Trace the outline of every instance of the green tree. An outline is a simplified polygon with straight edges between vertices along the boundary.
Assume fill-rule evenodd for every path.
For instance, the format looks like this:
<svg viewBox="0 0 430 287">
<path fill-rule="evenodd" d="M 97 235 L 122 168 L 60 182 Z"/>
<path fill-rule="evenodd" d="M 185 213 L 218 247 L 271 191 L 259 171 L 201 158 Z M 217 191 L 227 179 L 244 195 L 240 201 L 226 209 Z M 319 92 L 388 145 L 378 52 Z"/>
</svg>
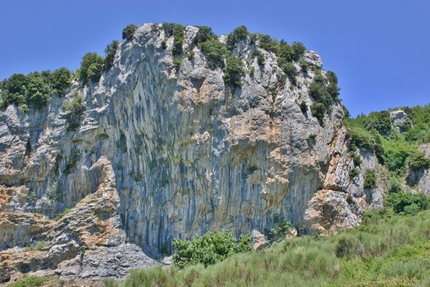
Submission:
<svg viewBox="0 0 430 287">
<path fill-rule="evenodd" d="M 137 26 L 133 24 L 128 24 L 122 31 L 122 39 L 127 41 L 131 41 L 133 38 L 134 33 L 138 27 Z"/>
<path fill-rule="evenodd" d="M 103 65 L 104 61 L 103 57 L 99 56 L 98 54 L 94 52 L 90 52 L 90 53 L 85 54 L 81 62 L 81 64 L 79 72 L 79 80 L 84 84 L 88 83 L 89 79 L 93 82 L 98 82 L 101 76 L 103 69 Z"/>
<path fill-rule="evenodd" d="M 247 39 L 247 37 L 249 34 L 248 30 L 247 29 L 244 25 L 241 25 L 233 30 L 233 32 L 228 35 L 227 40 L 227 49 L 231 50 L 241 41 Z"/>
<path fill-rule="evenodd" d="M 49 92 L 49 87 L 47 82 L 45 78 L 38 72 L 28 74 L 27 76 L 26 97 L 29 104 L 38 109 L 42 109 L 46 106 L 50 99 Z"/>
<path fill-rule="evenodd" d="M 324 117 L 325 111 L 325 106 L 323 104 L 319 103 L 313 103 L 311 106 L 311 112 L 312 116 L 316 117 L 318 120 L 322 121 Z"/>
<path fill-rule="evenodd" d="M 221 69 L 224 65 L 223 60 L 224 56 L 228 53 L 223 43 L 221 43 L 216 37 L 216 39 L 205 41 L 204 43 L 200 44 L 200 48 L 212 68 L 221 67 Z"/>
<path fill-rule="evenodd" d="M 71 82 L 72 74 L 67 68 L 63 67 L 56 70 L 49 75 L 49 81 L 51 85 L 52 89 L 52 93 L 59 94 L 57 95 L 63 96 L 65 93 L 66 89 L 70 86 Z"/>
<path fill-rule="evenodd" d="M 63 111 L 68 112 L 68 114 L 66 118 L 66 124 L 67 122 L 66 130 L 70 131 L 77 130 L 75 129 L 79 127 L 80 118 L 83 111 L 83 95 L 75 91 L 74 93 L 73 91 L 72 97 L 70 100 L 66 100 L 63 102 L 62 109 Z"/>
<path fill-rule="evenodd" d="M 226 84 L 230 84 L 234 87 L 240 87 L 240 75 L 244 72 L 242 60 L 238 57 L 234 55 L 230 55 L 227 59 L 226 66 L 224 70 L 224 79 Z"/>
<path fill-rule="evenodd" d="M 298 42 L 293 42 L 292 47 L 294 51 L 294 55 L 293 59 L 296 61 L 300 59 L 304 54 L 306 51 L 306 47 L 302 44 L 304 43 Z"/>
<path fill-rule="evenodd" d="M 203 43 L 209 40 L 213 40 L 216 37 L 211 27 L 205 26 L 198 26 L 199 30 L 194 40 L 197 45 L 201 43 Z"/>
<path fill-rule="evenodd" d="M 178 24 L 177 23 L 174 27 L 173 33 L 174 39 L 173 49 L 172 52 L 174 56 L 177 56 L 182 54 L 182 47 L 184 39 L 184 28 L 182 25 Z"/>
<path fill-rule="evenodd" d="M 372 188 L 376 183 L 376 171 L 372 169 L 367 169 L 364 178 L 364 188 L 367 189 Z"/>
<path fill-rule="evenodd" d="M 105 52 L 104 67 L 103 67 L 105 72 L 106 71 L 110 69 L 113 66 L 114 58 L 116 51 L 119 46 L 119 41 L 115 40 L 113 40 L 111 44 L 108 44 L 104 51 Z"/>
</svg>

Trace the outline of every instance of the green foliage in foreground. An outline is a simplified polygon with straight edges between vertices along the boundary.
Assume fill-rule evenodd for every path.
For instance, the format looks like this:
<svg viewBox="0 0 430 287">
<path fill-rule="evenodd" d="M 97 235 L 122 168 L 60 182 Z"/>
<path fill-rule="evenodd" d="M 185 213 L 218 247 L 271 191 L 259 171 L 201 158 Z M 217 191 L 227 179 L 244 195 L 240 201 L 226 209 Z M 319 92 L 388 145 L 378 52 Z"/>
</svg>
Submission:
<svg viewBox="0 0 430 287">
<path fill-rule="evenodd" d="M 23 278 L 7 286 L 12 287 L 28 287 L 43 286 L 45 282 L 53 278 L 47 277 L 27 276 L 28 275 L 24 274 Z"/>
<path fill-rule="evenodd" d="M 134 270 L 121 286 L 427 286 L 430 284 L 430 211 L 423 211 L 414 216 L 407 216 L 393 213 L 391 207 L 383 211 L 366 213 L 361 226 L 355 229 L 343 231 L 338 234 L 325 237 L 314 237 L 304 236 L 274 244 L 269 248 L 257 252 L 253 251 L 234 255 L 219 263 L 205 267 L 201 264 L 193 265 L 180 269 L 176 266 L 164 269 L 160 267 L 143 270 Z M 105 286 L 120 286 L 111 280 L 105 280 Z"/>
<path fill-rule="evenodd" d="M 190 265 L 202 264 L 206 266 L 222 261 L 229 256 L 237 253 L 246 252 L 251 250 L 250 241 L 250 237 L 242 237 L 240 241 L 237 241 L 230 232 L 221 230 L 217 232 L 208 232 L 202 236 L 194 238 L 191 240 L 174 239 L 172 243 L 177 252 L 173 255 L 173 259 L 176 265 L 180 268 Z"/>
</svg>

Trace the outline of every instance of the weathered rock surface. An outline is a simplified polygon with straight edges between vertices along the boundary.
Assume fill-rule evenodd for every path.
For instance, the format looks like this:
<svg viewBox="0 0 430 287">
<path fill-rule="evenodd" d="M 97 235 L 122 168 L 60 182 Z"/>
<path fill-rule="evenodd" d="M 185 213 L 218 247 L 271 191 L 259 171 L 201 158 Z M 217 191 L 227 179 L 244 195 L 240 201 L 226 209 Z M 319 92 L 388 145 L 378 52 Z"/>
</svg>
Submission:
<svg viewBox="0 0 430 287">
<path fill-rule="evenodd" d="M 179 69 L 175 68 L 172 54 L 173 38 L 166 39 L 161 25 L 145 24 L 137 29 L 132 41 L 122 43 L 116 53 L 113 67 L 103 75 L 99 83 L 89 85 L 81 90 L 75 82 L 65 99 L 54 96 L 47 109 L 23 113 L 12 105 L 0 113 L 0 181 L 2 185 L 0 201 L 0 248 L 2 259 L 0 272 L 2 278 L 18 276 L 20 272 L 43 272 L 60 275 L 65 278 L 123 277 L 128 270 L 156 264 L 144 254 L 155 257 L 160 247 L 170 248 L 170 242 L 174 237 L 186 238 L 212 230 L 231 227 L 237 233 L 250 233 L 253 229 L 265 234 L 275 224 L 274 217 L 289 221 L 303 233 L 323 233 L 356 226 L 360 223 L 363 210 L 381 206 L 381 189 L 364 190 L 362 175 L 350 180 L 349 172 L 354 166 L 349 155 L 341 105 L 336 103 L 320 123 L 308 110 L 303 113 L 297 103 L 304 101 L 308 107 L 315 101 L 309 96 L 308 89 L 315 75 L 311 70 L 299 73 L 296 85 L 292 85 L 277 64 L 276 55 L 260 49 L 265 58 L 264 65 L 259 65 L 253 53 L 257 48 L 249 39 L 240 43 L 233 53 L 243 60 L 246 70 L 241 79 L 241 87 L 234 89 L 224 83 L 222 69 L 209 69 L 204 55 L 192 41 L 199 28 L 187 26 L 183 48 L 195 52 L 191 59 L 184 57 Z M 67 114 L 61 110 L 62 103 L 76 91 L 84 95 L 84 110 L 79 119 L 79 128 L 75 131 L 66 131 Z M 321 59 L 314 51 L 307 51 L 303 58 L 310 67 L 322 67 Z M 369 154 L 362 154 L 361 170 L 378 168 L 376 158 Z M 67 208 L 72 209 L 59 220 L 51 219 Z M 45 242 L 39 251 L 34 249 L 34 242 Z"/>
</svg>

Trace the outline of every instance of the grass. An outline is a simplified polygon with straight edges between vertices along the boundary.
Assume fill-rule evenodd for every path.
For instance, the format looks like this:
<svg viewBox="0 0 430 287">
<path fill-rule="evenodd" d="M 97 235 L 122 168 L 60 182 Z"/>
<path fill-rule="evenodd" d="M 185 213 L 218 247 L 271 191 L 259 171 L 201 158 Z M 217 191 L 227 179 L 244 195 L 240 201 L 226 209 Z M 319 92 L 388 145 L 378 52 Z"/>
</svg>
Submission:
<svg viewBox="0 0 430 287">
<path fill-rule="evenodd" d="M 133 270 L 123 283 L 106 282 L 104 286 L 428 286 L 430 282 L 430 211 L 422 211 L 414 216 L 375 211 L 366 214 L 360 227 L 350 230 L 343 231 L 338 234 L 325 237 L 314 237 L 306 236 L 280 242 L 274 244 L 269 248 L 256 252 L 255 251 L 234 255 L 219 263 L 205 267 L 201 265 L 193 265 L 180 269 L 175 266 L 164 269 L 160 267 L 142 270 Z"/>
<path fill-rule="evenodd" d="M 49 277 L 43 277 L 31 276 L 27 276 L 25 273 L 24 276 L 19 280 L 7 286 L 12 287 L 28 287 L 43 286 L 45 282 L 51 280 L 51 278 Z"/>
</svg>

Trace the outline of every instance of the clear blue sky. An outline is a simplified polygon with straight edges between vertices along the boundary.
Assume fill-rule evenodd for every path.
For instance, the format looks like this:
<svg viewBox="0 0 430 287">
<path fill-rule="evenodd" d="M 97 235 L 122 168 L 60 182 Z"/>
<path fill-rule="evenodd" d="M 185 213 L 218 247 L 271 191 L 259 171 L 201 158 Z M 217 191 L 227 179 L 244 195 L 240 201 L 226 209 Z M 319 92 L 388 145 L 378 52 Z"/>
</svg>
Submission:
<svg viewBox="0 0 430 287">
<path fill-rule="evenodd" d="M 250 32 L 260 32 L 288 42 L 300 41 L 309 49 L 314 50 L 321 55 L 325 69 L 334 71 L 338 75 L 342 101 L 353 115 L 382 110 L 392 107 L 421 105 L 430 103 L 430 0 L 249 0 L 245 1 L 227 0 L 209 1 L 199 0 L 61 0 L 2 0 L 0 13 L 0 80 L 9 77 L 14 73 L 26 74 L 33 71 L 54 70 L 64 66 L 72 70 L 78 68 L 83 55 L 88 52 L 97 52 L 103 56 L 105 46 L 115 39 L 120 40 L 122 29 L 129 24 L 173 22 L 184 24 L 211 26 L 217 34 L 229 33 L 238 25 L 245 25 Z"/>
</svg>

